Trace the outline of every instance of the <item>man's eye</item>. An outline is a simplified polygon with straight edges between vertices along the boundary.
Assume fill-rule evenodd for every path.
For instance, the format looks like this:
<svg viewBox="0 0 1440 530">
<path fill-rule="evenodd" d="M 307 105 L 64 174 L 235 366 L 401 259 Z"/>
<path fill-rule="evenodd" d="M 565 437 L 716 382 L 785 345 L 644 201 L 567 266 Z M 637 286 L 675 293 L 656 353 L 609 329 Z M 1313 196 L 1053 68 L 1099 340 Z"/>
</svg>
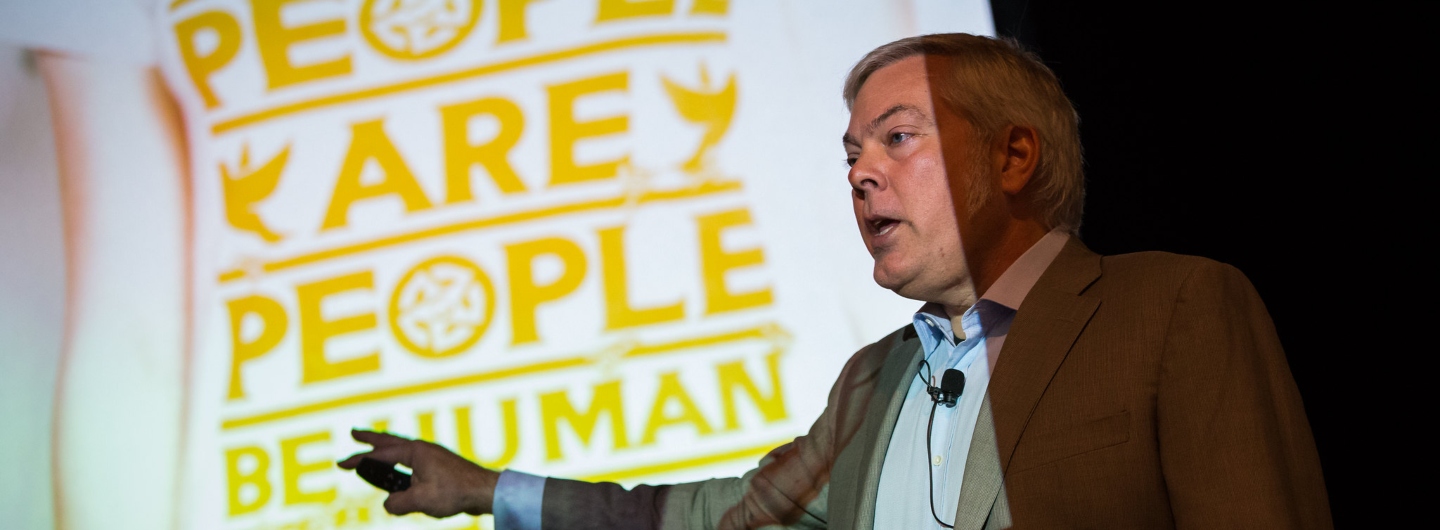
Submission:
<svg viewBox="0 0 1440 530">
<path fill-rule="evenodd" d="M 912 133 L 902 132 L 895 132 L 890 135 L 890 144 L 894 145 L 900 143 L 914 135 Z"/>
<path fill-rule="evenodd" d="M 855 157 L 851 156 L 853 157 L 847 157 L 845 161 L 846 166 L 849 167 L 853 167 L 859 158 Z"/>
</svg>

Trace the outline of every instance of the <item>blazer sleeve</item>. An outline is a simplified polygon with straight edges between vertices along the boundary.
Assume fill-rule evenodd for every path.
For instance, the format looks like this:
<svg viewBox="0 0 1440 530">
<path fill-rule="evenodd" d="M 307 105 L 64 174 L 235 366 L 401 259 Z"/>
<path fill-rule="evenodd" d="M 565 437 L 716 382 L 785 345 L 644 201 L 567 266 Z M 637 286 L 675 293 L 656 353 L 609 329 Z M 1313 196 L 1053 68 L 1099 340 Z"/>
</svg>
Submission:
<svg viewBox="0 0 1440 530">
<path fill-rule="evenodd" d="M 830 471 L 840 450 L 849 442 L 863 422 L 881 368 L 900 331 L 860 350 L 847 362 L 829 394 L 826 408 L 805 435 L 768 453 L 757 467 L 741 477 L 721 478 L 685 484 L 652 486 L 642 485 L 628 490 L 616 484 L 547 479 L 543 495 L 541 524 L 543 529 L 673 529 L 826 528 Z"/>
<path fill-rule="evenodd" d="M 664 530 L 768 527 L 810 529 L 824 529 L 825 485 L 816 488 L 818 494 L 805 499 L 775 491 L 776 485 L 762 476 L 761 471 L 778 466 L 777 462 L 794 453 L 797 444 L 803 443 L 803 437 L 770 451 L 758 466 L 740 477 L 730 477 L 673 485 L 641 485 L 628 490 L 615 483 L 596 483 L 552 478 L 546 479 L 541 521 L 541 529 L 605 529 Z M 771 517 L 756 519 L 748 517 L 745 510 L 738 509 L 747 497 L 762 499 L 761 505 L 776 505 L 789 524 L 783 524 Z"/>
<path fill-rule="evenodd" d="M 1177 528 L 1251 527 L 1258 528 L 1331 528 L 1332 524 L 1319 460 L 1303 405 L 1269 315 L 1250 282 L 1234 267 L 1205 259 L 1192 270 L 1180 288 L 1166 336 L 1157 397 L 1157 422 L 1161 463 Z"/>
</svg>

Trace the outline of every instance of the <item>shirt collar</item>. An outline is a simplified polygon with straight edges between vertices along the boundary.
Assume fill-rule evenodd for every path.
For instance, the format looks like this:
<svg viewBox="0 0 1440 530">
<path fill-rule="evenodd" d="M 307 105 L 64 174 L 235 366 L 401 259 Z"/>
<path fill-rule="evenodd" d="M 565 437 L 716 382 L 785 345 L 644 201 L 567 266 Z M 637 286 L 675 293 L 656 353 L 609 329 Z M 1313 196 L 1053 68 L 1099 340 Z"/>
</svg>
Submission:
<svg viewBox="0 0 1440 530">
<path fill-rule="evenodd" d="M 923 351 L 928 353 L 936 351 L 940 344 L 955 344 L 954 336 L 951 323 L 944 315 L 944 310 L 937 305 L 928 302 L 913 316 L 912 324 L 922 344 Z"/>
<path fill-rule="evenodd" d="M 1017 311 L 1033 286 L 1063 248 L 1070 236 L 1063 230 L 1057 229 L 1049 232 L 1017 259 L 986 292 L 975 306 L 968 309 L 962 317 L 965 336 L 972 336 L 977 331 L 990 329 L 992 324 Z M 913 316 L 912 323 L 926 352 L 934 351 L 941 343 L 955 344 L 955 334 L 946 312 L 939 304 L 928 302 Z"/>
<path fill-rule="evenodd" d="M 1063 248 L 1070 237 L 1068 233 L 1057 228 L 1048 233 L 1033 245 L 1008 268 L 1002 274 L 980 299 L 989 300 L 1012 310 L 1017 311 L 1033 286 Z"/>
</svg>

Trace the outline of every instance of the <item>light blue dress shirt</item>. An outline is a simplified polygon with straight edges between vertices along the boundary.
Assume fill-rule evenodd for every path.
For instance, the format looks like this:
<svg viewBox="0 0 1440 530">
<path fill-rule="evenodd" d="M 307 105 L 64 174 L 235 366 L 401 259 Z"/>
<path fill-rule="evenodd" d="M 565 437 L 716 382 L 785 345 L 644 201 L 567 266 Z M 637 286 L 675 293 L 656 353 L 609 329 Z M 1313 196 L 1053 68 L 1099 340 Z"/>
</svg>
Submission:
<svg viewBox="0 0 1440 530">
<path fill-rule="evenodd" d="M 970 442 L 989 380 L 992 362 L 987 352 L 994 343 L 1003 341 L 1016 310 L 983 298 L 962 315 L 962 330 L 957 334 L 942 308 L 928 304 L 914 316 L 913 323 L 928 365 L 933 370 L 931 383 L 938 386 L 945 369 L 956 369 L 965 374 L 965 387 L 955 407 L 937 406 L 927 392 L 926 384 L 919 376 L 911 381 L 882 466 L 875 514 L 877 526 L 910 529 L 941 528 L 934 517 L 953 525 Z M 933 408 L 934 418 L 929 451 L 926 446 L 926 430 Z M 933 494 L 934 514 L 930 511 Z"/>
<path fill-rule="evenodd" d="M 920 378 L 912 379 L 883 462 L 876 508 L 876 528 L 943 529 L 931 515 L 929 473 L 934 480 L 934 510 L 941 520 L 952 525 L 958 505 L 968 450 L 989 380 L 1013 319 L 1028 292 L 1068 241 L 1069 235 L 1056 229 L 1045 236 L 1010 266 L 977 303 L 962 314 L 962 329 L 957 334 L 942 307 L 928 303 L 911 319 L 927 362 L 934 371 L 936 385 L 947 367 L 963 371 L 967 384 L 955 408 L 941 406 L 936 410 L 931 438 L 932 456 L 926 457 L 926 427 L 933 402 Z M 498 478 L 493 505 L 496 530 L 540 530 L 545 478 L 506 469 Z"/>
<path fill-rule="evenodd" d="M 961 329 L 957 334 L 942 307 L 928 303 L 912 319 L 927 363 L 935 372 L 933 385 L 938 383 L 945 369 L 957 369 L 965 374 L 965 388 L 955 407 L 936 407 L 928 456 L 926 447 L 927 425 L 934 402 L 926 391 L 926 383 L 919 378 L 912 379 L 890 440 L 882 467 L 875 511 L 876 528 L 943 529 L 936 519 L 952 525 L 957 511 L 968 452 L 988 384 L 1015 315 L 1027 294 L 1068 240 L 1068 234 L 1054 230 L 1037 242 L 1002 274 L 977 303 L 961 314 Z"/>
</svg>

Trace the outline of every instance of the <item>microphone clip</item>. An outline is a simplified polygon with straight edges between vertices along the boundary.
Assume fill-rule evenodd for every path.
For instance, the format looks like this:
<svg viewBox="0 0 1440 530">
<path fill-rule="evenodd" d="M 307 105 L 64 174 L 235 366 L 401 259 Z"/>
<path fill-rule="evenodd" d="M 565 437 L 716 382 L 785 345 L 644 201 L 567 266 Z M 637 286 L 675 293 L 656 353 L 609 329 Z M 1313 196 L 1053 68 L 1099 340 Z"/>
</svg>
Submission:
<svg viewBox="0 0 1440 530">
<path fill-rule="evenodd" d="M 961 394 L 948 392 L 941 387 L 934 386 L 930 386 L 926 389 L 934 402 L 947 407 L 955 407 Z"/>
<path fill-rule="evenodd" d="M 963 372 L 955 369 L 946 369 L 943 375 L 939 386 L 933 385 L 931 379 L 924 380 L 928 393 L 936 404 L 952 408 L 956 406 L 959 398 L 963 392 L 965 384 L 965 378 Z M 928 363 L 922 359 L 921 363 L 922 367 L 929 368 Z"/>
</svg>

